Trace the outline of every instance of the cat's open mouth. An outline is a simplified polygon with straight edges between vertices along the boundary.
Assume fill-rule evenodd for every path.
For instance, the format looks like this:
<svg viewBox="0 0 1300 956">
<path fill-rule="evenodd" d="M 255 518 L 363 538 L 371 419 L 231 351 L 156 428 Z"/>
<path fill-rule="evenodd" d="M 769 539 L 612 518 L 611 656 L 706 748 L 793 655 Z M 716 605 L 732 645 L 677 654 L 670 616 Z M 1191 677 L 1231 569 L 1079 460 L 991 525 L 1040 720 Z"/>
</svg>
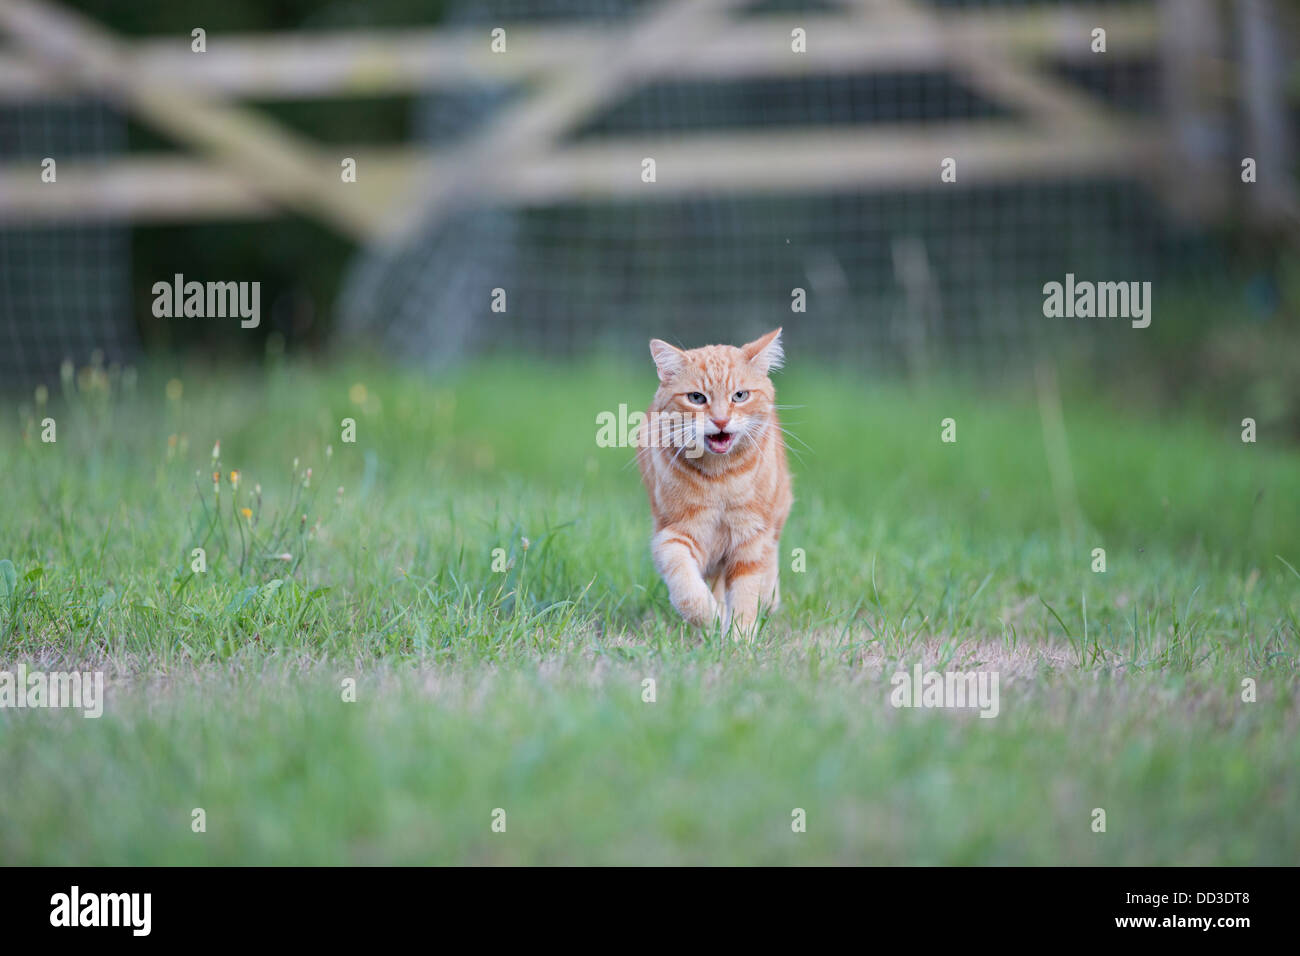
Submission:
<svg viewBox="0 0 1300 956">
<path fill-rule="evenodd" d="M 705 436 L 706 444 L 710 451 L 716 454 L 723 454 L 730 450 L 735 438 L 735 433 L 723 431 L 713 435 L 709 435 Z"/>
</svg>

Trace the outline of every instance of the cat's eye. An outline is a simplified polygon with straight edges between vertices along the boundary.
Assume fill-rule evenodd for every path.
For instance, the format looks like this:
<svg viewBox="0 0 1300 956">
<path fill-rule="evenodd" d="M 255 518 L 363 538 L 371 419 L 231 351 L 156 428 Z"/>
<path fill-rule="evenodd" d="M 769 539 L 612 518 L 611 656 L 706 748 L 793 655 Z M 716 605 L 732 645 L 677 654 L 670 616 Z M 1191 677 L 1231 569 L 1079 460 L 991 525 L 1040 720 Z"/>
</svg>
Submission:
<svg viewBox="0 0 1300 956">
<path fill-rule="evenodd" d="M 739 390 L 733 396 L 733 402 L 743 402 L 747 400 L 750 394 L 749 390 Z"/>
<path fill-rule="evenodd" d="M 686 396 L 687 400 L 693 404 L 702 405 L 707 403 L 707 396 L 700 392 L 696 391 L 687 394 Z"/>
</svg>

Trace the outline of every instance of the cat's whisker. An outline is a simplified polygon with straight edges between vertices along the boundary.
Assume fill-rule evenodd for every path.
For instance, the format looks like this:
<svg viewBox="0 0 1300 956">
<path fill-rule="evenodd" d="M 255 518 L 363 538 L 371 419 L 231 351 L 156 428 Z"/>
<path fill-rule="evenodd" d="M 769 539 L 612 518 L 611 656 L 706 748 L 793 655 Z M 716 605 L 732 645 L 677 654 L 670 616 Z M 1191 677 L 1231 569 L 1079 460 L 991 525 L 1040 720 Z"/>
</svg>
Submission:
<svg viewBox="0 0 1300 956">
<path fill-rule="evenodd" d="M 625 470 L 633 464 L 638 464 L 642 461 L 642 456 L 652 450 L 647 446 L 637 446 L 634 457 L 625 462 L 621 470 Z"/>
<path fill-rule="evenodd" d="M 693 446 L 698 440 L 698 425 L 693 421 L 676 422 L 672 421 L 665 421 L 655 426 L 645 425 L 653 430 L 645 444 L 639 445 L 633 461 L 640 461 L 643 455 L 650 453 L 655 448 L 666 447 L 678 449 L 673 456 L 673 460 L 677 459 L 685 449 Z"/>
<path fill-rule="evenodd" d="M 772 423 L 770 420 L 761 422 L 761 427 L 757 436 L 750 434 L 748 427 L 745 433 L 750 439 L 751 443 L 758 445 L 761 440 L 765 438 L 770 429 Z M 762 453 L 764 463 L 766 463 L 767 453 L 770 446 L 762 445 Z"/>
<path fill-rule="evenodd" d="M 678 450 L 673 456 L 672 461 L 676 461 L 686 449 L 692 447 L 701 441 L 697 427 L 692 423 L 684 423 L 676 427 L 678 431 L 673 433 L 672 441 L 678 445 Z M 691 441 L 686 441 L 688 429 L 690 433 Z"/>
<path fill-rule="evenodd" d="M 787 446 L 786 451 L 793 455 L 801 465 L 807 465 L 800 452 Z"/>
<path fill-rule="evenodd" d="M 792 439 L 802 445 L 805 450 L 813 451 L 812 447 L 800 437 L 784 427 L 780 427 L 780 431 L 788 438 Z"/>
<path fill-rule="evenodd" d="M 788 445 L 785 445 L 785 449 L 788 453 L 796 458 L 801 465 L 805 465 L 806 463 L 801 451 Z"/>
<path fill-rule="evenodd" d="M 801 438 L 789 431 L 783 425 L 777 424 L 777 429 L 783 436 L 793 439 L 803 445 L 805 449 L 811 452 L 813 450 Z M 794 455 L 801 465 L 806 463 L 798 449 L 791 447 L 788 443 L 784 443 L 785 450 Z M 775 422 L 772 419 L 763 423 L 763 431 L 760 436 L 765 434 Z"/>
</svg>

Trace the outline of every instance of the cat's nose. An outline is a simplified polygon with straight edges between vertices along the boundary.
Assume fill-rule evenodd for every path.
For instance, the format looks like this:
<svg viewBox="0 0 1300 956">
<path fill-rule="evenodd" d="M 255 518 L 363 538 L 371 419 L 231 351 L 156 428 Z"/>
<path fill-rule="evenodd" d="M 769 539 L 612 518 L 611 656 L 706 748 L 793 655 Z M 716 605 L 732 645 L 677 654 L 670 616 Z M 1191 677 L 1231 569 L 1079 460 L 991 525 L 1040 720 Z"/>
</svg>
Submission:
<svg viewBox="0 0 1300 956">
<path fill-rule="evenodd" d="M 725 418 L 721 419 L 717 418 L 712 418 L 711 420 L 715 426 L 724 431 L 729 421 L 729 418 Z"/>
</svg>

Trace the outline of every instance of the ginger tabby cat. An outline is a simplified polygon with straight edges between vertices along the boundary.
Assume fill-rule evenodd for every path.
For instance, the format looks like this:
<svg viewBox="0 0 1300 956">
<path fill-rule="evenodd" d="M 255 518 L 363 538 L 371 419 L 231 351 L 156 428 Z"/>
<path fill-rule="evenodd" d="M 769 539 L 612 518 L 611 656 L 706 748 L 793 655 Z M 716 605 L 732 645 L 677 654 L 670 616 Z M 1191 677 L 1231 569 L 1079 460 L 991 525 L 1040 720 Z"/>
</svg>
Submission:
<svg viewBox="0 0 1300 956">
<path fill-rule="evenodd" d="M 779 328 L 740 348 L 718 345 L 683 351 L 655 338 L 649 345 L 661 382 L 651 403 L 637 455 L 654 519 L 652 550 L 655 566 L 668 587 L 673 606 L 689 623 L 706 626 L 717 620 L 750 637 L 761 607 L 774 610 L 779 601 L 779 539 L 793 500 L 784 438 L 778 419 L 770 372 L 782 366 L 783 352 Z M 658 433 L 670 441 L 646 440 L 657 424 Z"/>
</svg>

